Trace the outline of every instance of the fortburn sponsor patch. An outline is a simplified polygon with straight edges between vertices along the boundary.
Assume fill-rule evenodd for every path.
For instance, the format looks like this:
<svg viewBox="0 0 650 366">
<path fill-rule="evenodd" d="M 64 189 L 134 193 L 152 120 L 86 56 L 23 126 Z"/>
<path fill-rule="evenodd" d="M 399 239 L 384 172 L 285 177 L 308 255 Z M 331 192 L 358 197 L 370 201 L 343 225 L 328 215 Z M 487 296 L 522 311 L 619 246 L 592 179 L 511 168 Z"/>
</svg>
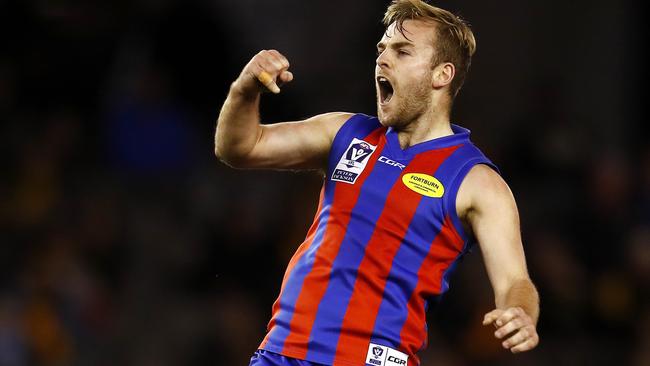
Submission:
<svg viewBox="0 0 650 366">
<path fill-rule="evenodd" d="M 440 181 L 436 178 L 432 176 L 426 174 L 420 173 L 411 173 L 403 175 L 402 180 L 403 184 L 413 191 L 425 196 L 436 198 L 441 198 L 444 194 L 444 187 Z"/>
</svg>

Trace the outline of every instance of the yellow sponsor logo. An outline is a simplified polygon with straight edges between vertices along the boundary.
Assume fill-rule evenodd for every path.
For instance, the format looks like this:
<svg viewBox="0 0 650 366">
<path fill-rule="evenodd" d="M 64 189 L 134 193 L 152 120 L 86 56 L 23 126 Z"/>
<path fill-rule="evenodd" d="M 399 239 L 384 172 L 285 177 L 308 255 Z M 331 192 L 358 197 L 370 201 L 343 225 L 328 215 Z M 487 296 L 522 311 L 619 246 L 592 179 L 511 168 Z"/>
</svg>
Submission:
<svg viewBox="0 0 650 366">
<path fill-rule="evenodd" d="M 425 196 L 431 197 L 438 198 L 442 197 L 444 193 L 444 187 L 440 181 L 434 177 L 426 174 L 420 173 L 411 173 L 405 174 L 402 178 L 402 182 L 410 189 L 416 192 Z"/>
</svg>

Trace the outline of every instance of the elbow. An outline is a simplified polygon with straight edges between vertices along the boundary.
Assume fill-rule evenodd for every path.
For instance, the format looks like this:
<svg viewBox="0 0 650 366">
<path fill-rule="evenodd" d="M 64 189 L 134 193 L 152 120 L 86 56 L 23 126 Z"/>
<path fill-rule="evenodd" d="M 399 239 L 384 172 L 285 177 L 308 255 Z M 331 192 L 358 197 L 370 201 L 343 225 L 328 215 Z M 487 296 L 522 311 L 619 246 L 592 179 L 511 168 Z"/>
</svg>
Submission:
<svg viewBox="0 0 650 366">
<path fill-rule="evenodd" d="M 216 141 L 215 140 L 214 151 L 215 157 L 220 160 L 222 155 L 220 151 L 219 147 Z"/>
<path fill-rule="evenodd" d="M 224 156 L 225 156 L 222 146 L 221 148 L 217 141 L 215 141 L 214 152 L 216 158 L 221 161 L 224 161 Z"/>
<path fill-rule="evenodd" d="M 229 154 L 227 150 L 222 147 L 219 146 L 219 144 L 215 143 L 215 147 L 214 152 L 216 158 L 223 163 L 231 167 L 235 168 L 237 164 L 236 165 L 236 161 L 237 159 L 232 155 L 234 154 Z"/>
<path fill-rule="evenodd" d="M 243 155 L 235 152 L 231 150 L 226 149 L 215 142 L 215 147 L 214 152 L 217 159 L 228 166 L 232 168 L 239 169 L 244 169 L 248 167 L 248 159 Z"/>
<path fill-rule="evenodd" d="M 224 161 L 224 156 L 225 154 L 224 149 L 219 142 L 219 140 L 215 137 L 214 149 L 214 153 L 216 158 L 221 161 Z"/>
<path fill-rule="evenodd" d="M 220 128 L 222 124 L 220 118 L 217 123 L 216 131 L 214 137 L 214 153 L 216 158 L 221 161 L 229 165 L 228 161 L 230 160 L 233 155 L 233 152 L 235 152 L 234 146 L 229 139 L 225 138 Z"/>
<path fill-rule="evenodd" d="M 214 145 L 214 153 L 216 158 L 220 161 L 229 166 L 233 167 L 232 161 L 234 157 L 232 153 L 232 148 L 225 146 L 219 137 L 218 138 L 218 132 L 215 136 Z"/>
<path fill-rule="evenodd" d="M 253 139 L 249 136 L 244 137 L 229 135 L 219 130 L 219 125 L 218 123 L 214 143 L 214 153 L 217 159 L 230 167 L 240 169 L 253 168 L 255 163 L 254 152 L 259 137 Z"/>
</svg>

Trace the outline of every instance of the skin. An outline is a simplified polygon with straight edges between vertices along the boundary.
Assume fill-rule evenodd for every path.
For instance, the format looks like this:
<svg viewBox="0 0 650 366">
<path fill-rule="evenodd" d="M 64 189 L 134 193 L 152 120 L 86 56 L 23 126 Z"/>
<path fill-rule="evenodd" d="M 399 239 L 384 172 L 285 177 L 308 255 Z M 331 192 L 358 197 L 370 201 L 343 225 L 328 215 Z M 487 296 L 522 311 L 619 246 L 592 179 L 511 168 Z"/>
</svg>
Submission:
<svg viewBox="0 0 650 366">
<path fill-rule="evenodd" d="M 231 85 L 229 93 L 219 115 L 215 137 L 215 154 L 228 165 L 238 168 L 255 168 L 325 170 L 328 153 L 334 137 L 341 126 L 353 114 L 341 112 L 328 113 L 315 116 L 306 120 L 260 125 L 259 106 L 261 94 L 268 89 L 258 81 L 257 77 L 263 70 L 273 77 L 275 86 L 271 85 L 272 90 L 281 91 L 278 87 L 293 80 L 293 75 L 288 69 L 290 65 L 287 59 L 276 50 L 263 50 L 253 57 L 244 68 L 239 76 Z"/>
<path fill-rule="evenodd" d="M 376 62 L 375 75 L 388 77 L 395 92 L 389 103 L 381 103 L 378 92 L 378 117 L 383 125 L 395 128 L 398 132 L 400 143 L 404 148 L 421 142 L 452 134 L 449 117 L 451 101 L 447 92 L 455 73 L 454 64 L 444 63 L 432 67 L 431 61 L 434 55 L 434 23 L 419 21 L 405 21 L 403 34 L 397 31 L 394 24 L 388 27 L 382 38 L 377 45 L 378 56 Z"/>
<path fill-rule="evenodd" d="M 334 137 L 341 126 L 353 114 L 341 112 L 321 114 L 305 120 L 264 125 L 260 124 L 259 105 L 261 94 L 265 91 L 280 93 L 280 87 L 294 79 L 287 58 L 275 50 L 264 50 L 253 57 L 233 83 L 219 116 L 215 136 L 215 155 L 229 165 L 239 168 L 304 169 L 325 171 L 329 152 Z M 495 298 L 495 308 L 484 316 L 483 325 L 495 325 L 495 337 L 502 341 L 502 346 L 514 353 L 532 350 L 539 342 L 536 326 L 539 314 L 539 296 L 528 274 L 521 238 L 518 212 L 513 195 L 502 177 L 486 165 L 478 165 L 472 168 L 461 184 L 457 197 L 456 210 L 467 232 L 473 234 L 479 242 Z M 404 34 L 396 30 L 395 24 L 389 26 L 377 46 L 378 54 L 374 75 L 388 78 L 395 92 L 388 103 L 381 103 L 378 84 L 377 113 L 381 123 L 396 129 L 401 148 L 452 134 L 450 119 L 451 98 L 449 88 L 455 74 L 454 65 L 450 63 L 430 64 L 435 51 L 435 23 L 408 19 L 404 24 Z M 269 73 L 274 80 L 264 86 L 257 79 L 262 70 Z"/>
</svg>

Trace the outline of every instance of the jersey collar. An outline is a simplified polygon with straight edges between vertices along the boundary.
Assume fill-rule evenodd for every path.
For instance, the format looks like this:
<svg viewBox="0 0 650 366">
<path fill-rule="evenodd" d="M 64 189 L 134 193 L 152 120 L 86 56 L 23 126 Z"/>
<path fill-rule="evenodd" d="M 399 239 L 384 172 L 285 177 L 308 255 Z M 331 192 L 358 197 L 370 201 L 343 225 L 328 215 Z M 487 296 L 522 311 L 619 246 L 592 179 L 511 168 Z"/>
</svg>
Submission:
<svg viewBox="0 0 650 366">
<path fill-rule="evenodd" d="M 386 131 L 387 146 L 393 155 L 399 158 L 410 158 L 417 154 L 430 150 L 439 149 L 463 144 L 469 142 L 470 134 L 470 130 L 451 123 L 452 135 L 445 136 L 422 142 L 409 147 L 405 149 L 402 149 L 399 143 L 397 131 L 390 127 Z"/>
</svg>

